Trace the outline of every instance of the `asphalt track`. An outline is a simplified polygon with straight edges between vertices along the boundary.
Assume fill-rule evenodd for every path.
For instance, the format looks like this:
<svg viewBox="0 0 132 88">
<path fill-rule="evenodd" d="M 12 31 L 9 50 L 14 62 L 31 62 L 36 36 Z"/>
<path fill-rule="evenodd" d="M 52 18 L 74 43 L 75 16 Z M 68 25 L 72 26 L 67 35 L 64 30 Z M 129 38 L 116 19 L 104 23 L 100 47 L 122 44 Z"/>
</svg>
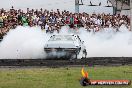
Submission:
<svg viewBox="0 0 132 88">
<path fill-rule="evenodd" d="M 43 66 L 52 67 L 56 67 L 71 66 L 81 66 L 79 65 L 83 66 L 81 65 L 86 66 L 93 66 L 97 65 L 104 66 L 111 66 L 115 65 L 113 66 L 118 65 L 116 66 L 125 65 L 132 65 L 132 57 L 92 57 L 94 58 L 89 58 L 77 60 L 54 60 L 38 59 L 0 59 L 0 66 Z"/>
</svg>

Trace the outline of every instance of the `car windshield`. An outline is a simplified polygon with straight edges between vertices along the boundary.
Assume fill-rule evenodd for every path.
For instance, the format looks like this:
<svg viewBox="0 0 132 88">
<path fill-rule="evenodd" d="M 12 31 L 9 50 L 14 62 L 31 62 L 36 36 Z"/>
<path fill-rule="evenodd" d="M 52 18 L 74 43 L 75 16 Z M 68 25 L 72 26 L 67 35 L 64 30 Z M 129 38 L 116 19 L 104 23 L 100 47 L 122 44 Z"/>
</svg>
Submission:
<svg viewBox="0 0 132 88">
<path fill-rule="evenodd" d="M 49 41 L 74 41 L 74 36 L 70 35 L 54 35 L 56 36 L 52 36 Z"/>
</svg>

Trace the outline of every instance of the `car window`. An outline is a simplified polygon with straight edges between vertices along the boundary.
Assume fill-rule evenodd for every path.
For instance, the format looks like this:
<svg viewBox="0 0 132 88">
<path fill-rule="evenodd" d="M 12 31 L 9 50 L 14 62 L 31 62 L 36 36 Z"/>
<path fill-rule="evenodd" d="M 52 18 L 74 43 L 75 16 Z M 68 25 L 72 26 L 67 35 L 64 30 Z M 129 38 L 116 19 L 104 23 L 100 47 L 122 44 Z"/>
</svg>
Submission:
<svg viewBox="0 0 132 88">
<path fill-rule="evenodd" d="M 71 35 L 55 35 L 57 36 L 52 36 L 49 41 L 74 41 L 75 40 L 73 36 Z"/>
<path fill-rule="evenodd" d="M 74 41 L 74 37 L 72 36 L 65 36 L 65 39 L 70 41 Z"/>
</svg>

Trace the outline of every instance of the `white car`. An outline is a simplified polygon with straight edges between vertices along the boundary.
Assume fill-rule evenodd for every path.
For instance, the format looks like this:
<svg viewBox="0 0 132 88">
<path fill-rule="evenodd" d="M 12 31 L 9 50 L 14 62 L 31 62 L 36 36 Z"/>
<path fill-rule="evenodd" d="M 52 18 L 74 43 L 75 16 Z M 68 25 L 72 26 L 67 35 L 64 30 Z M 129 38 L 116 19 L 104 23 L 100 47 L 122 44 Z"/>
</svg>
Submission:
<svg viewBox="0 0 132 88">
<path fill-rule="evenodd" d="M 78 35 L 54 35 L 52 36 L 51 36 L 44 48 L 45 53 L 46 51 L 47 58 L 56 58 L 71 59 L 77 59 L 86 58 L 87 53 L 86 49 L 84 45 L 84 41 L 81 41 L 81 40 Z"/>
</svg>

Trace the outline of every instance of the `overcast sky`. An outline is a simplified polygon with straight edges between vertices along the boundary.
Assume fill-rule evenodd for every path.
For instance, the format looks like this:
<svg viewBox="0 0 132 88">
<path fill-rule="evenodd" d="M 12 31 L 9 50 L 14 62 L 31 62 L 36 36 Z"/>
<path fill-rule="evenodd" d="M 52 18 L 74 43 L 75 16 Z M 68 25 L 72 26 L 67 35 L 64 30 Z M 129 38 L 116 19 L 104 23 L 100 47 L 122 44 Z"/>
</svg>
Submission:
<svg viewBox="0 0 132 88">
<path fill-rule="evenodd" d="M 8 9 L 12 6 L 13 6 L 18 9 L 20 8 L 22 9 L 26 9 L 27 7 L 29 8 L 40 9 L 41 7 L 47 9 L 51 10 L 52 9 L 68 10 L 72 12 L 76 11 L 75 10 L 75 1 L 73 0 L 0 0 L 1 4 L 0 2 L 0 8 L 3 8 Z M 107 0 L 87 0 L 83 0 L 85 5 L 81 6 L 80 7 L 80 12 L 86 12 L 93 13 L 91 12 L 101 13 L 99 12 L 111 13 L 113 12 L 112 8 L 108 8 L 103 6 L 107 6 Z M 98 5 L 101 1 L 101 6 L 91 7 L 86 5 L 90 5 L 90 1 L 95 5 Z M 111 5 L 110 2 L 109 5 Z"/>
</svg>

